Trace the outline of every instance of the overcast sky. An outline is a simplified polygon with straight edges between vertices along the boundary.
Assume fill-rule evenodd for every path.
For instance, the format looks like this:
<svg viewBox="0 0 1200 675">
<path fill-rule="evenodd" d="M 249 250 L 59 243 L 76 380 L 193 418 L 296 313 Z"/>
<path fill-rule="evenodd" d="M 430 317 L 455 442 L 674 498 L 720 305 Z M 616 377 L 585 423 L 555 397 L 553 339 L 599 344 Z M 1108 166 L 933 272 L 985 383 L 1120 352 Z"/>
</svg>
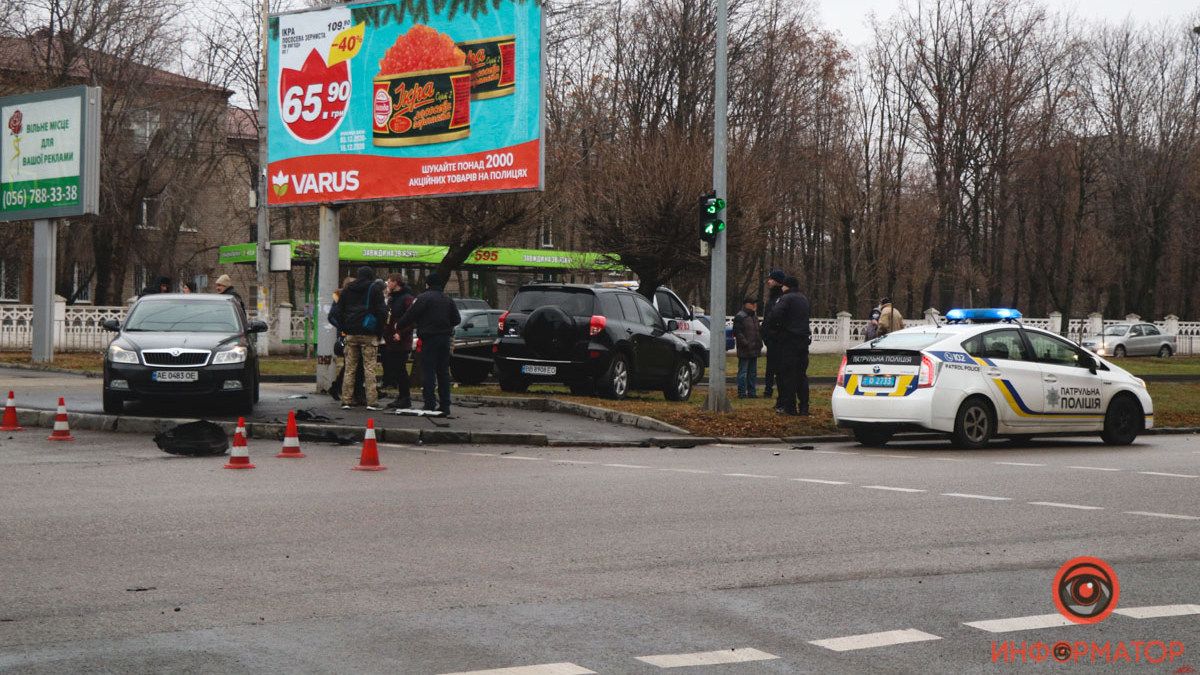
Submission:
<svg viewBox="0 0 1200 675">
<path fill-rule="evenodd" d="M 1044 5 L 1051 9 L 1072 11 L 1077 16 L 1120 23 L 1128 17 L 1139 23 L 1154 23 L 1169 19 L 1200 16 L 1200 0 L 1045 0 Z M 867 18 L 873 12 L 882 19 L 891 16 L 901 4 L 901 0 L 814 0 L 821 19 L 826 26 L 842 34 L 849 44 L 857 45 L 869 42 L 871 33 L 867 25 Z"/>
</svg>

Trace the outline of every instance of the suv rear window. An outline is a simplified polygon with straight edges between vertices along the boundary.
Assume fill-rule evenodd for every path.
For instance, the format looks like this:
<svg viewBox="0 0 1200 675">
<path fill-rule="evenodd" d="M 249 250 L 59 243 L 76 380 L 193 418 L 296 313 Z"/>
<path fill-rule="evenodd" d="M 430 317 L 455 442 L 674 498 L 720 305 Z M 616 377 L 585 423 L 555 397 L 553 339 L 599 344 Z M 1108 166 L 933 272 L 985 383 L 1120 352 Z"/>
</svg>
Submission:
<svg viewBox="0 0 1200 675">
<path fill-rule="evenodd" d="M 570 316 L 589 317 L 595 314 L 595 297 L 590 291 L 582 290 L 552 289 L 552 290 L 531 289 L 519 291 L 512 303 L 510 311 L 521 314 L 528 314 L 541 307 L 552 305 L 557 307 Z"/>
</svg>

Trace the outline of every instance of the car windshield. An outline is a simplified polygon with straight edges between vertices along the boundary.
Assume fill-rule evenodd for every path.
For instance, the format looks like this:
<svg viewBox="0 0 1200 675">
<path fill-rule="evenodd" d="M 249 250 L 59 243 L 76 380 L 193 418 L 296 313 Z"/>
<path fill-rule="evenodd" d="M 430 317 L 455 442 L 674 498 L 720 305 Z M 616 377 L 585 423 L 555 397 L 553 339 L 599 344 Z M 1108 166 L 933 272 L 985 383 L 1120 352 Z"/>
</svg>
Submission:
<svg viewBox="0 0 1200 675">
<path fill-rule="evenodd" d="M 556 306 L 569 316 L 588 317 L 594 315 L 595 301 L 594 296 L 591 292 L 560 289 L 547 290 L 534 289 L 520 291 L 514 299 L 511 308 L 512 313 L 527 314 L 541 307 L 548 306 Z"/>
<path fill-rule="evenodd" d="M 921 350 L 941 340 L 945 339 L 946 335 L 933 332 L 927 333 L 921 332 L 919 333 L 891 333 L 865 344 L 864 346 L 877 349 Z"/>
<path fill-rule="evenodd" d="M 1129 328 L 1129 325 L 1115 325 L 1105 328 L 1102 335 L 1109 336 L 1121 336 L 1125 335 Z"/>
<path fill-rule="evenodd" d="M 138 303 L 133 309 L 124 326 L 124 331 L 149 332 L 180 332 L 235 333 L 239 331 L 239 325 L 232 303 L 227 302 L 197 301 L 179 300 L 181 301 L 155 301 Z"/>
</svg>

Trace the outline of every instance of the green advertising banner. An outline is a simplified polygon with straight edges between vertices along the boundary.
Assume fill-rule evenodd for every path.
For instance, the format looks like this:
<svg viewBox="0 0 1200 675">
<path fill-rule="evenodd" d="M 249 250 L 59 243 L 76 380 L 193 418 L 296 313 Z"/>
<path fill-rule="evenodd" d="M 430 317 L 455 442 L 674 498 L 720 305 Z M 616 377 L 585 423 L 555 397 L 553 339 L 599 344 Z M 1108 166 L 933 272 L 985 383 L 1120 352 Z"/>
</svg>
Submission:
<svg viewBox="0 0 1200 675">
<path fill-rule="evenodd" d="M 472 252 L 464 264 L 470 266 L 477 266 L 577 270 L 619 270 L 624 269 L 615 255 L 603 253 L 491 247 L 482 247 Z M 448 251 L 447 246 L 343 242 L 339 246 L 339 260 L 346 262 L 385 263 L 393 264 L 433 265 L 442 261 Z M 221 246 L 218 260 L 223 264 L 254 263 L 256 259 L 254 243 Z M 277 240 L 271 244 L 291 244 L 293 260 L 299 257 L 316 257 L 316 242 Z M 297 256 L 297 248 L 310 254 Z"/>
</svg>

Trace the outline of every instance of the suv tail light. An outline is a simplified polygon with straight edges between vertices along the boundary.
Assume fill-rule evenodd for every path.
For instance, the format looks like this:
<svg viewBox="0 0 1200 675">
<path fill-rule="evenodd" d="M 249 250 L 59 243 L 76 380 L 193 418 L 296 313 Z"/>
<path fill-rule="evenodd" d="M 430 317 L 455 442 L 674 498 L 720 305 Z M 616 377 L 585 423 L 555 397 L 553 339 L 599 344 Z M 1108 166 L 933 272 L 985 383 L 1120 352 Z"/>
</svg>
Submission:
<svg viewBox="0 0 1200 675">
<path fill-rule="evenodd" d="M 918 388 L 925 388 L 932 387 L 935 383 L 938 372 L 933 361 L 927 355 L 922 355 L 918 377 Z"/>
<path fill-rule="evenodd" d="M 845 370 L 847 363 L 847 357 L 844 355 L 838 370 L 837 375 L 837 386 L 841 387 L 845 387 Z"/>
<path fill-rule="evenodd" d="M 595 336 L 601 333 L 605 329 L 607 321 L 606 317 L 599 315 L 594 315 L 590 317 L 589 326 L 589 336 Z"/>
<path fill-rule="evenodd" d="M 499 316 L 498 321 L 498 331 L 499 335 L 503 335 L 505 331 L 505 326 L 509 311 L 505 311 Z"/>
</svg>

